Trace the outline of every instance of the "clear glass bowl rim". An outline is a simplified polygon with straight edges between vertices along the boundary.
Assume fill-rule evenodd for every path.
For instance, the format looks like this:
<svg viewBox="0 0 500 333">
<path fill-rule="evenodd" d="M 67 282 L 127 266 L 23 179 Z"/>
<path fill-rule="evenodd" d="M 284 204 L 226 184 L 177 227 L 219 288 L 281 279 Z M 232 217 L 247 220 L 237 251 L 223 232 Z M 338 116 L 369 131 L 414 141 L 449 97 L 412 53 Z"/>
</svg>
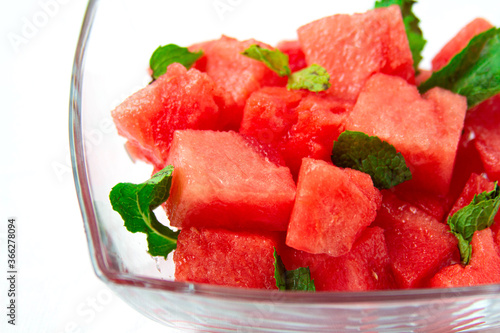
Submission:
<svg viewBox="0 0 500 333">
<path fill-rule="evenodd" d="M 75 185 L 85 229 L 90 256 L 95 273 L 104 282 L 125 287 L 128 286 L 173 293 L 188 294 L 213 298 L 227 299 L 243 301 L 271 301 L 277 303 L 324 304 L 337 305 L 357 303 L 369 303 L 380 304 L 386 302 L 418 302 L 437 299 L 490 297 L 500 297 L 500 284 L 486 285 L 470 287 L 451 288 L 396 290 L 361 292 L 318 292 L 314 293 L 296 292 L 280 292 L 280 298 L 276 297 L 276 291 L 233 288 L 219 286 L 162 280 L 115 271 L 109 268 L 105 259 L 105 254 L 102 248 L 97 215 L 94 209 L 93 198 L 90 188 L 85 150 L 81 123 L 82 117 L 81 109 L 82 85 L 84 73 L 85 47 L 91 32 L 96 11 L 100 0 L 89 0 L 83 22 L 75 54 L 71 82 L 69 112 L 69 128 L 71 160 Z"/>
</svg>

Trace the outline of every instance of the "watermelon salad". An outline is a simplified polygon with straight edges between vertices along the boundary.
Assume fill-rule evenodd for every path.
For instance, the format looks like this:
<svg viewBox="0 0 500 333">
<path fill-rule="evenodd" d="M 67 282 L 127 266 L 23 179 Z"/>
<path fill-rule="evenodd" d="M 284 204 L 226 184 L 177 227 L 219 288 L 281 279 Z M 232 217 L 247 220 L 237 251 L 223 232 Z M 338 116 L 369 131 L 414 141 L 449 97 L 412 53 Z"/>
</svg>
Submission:
<svg viewBox="0 0 500 333">
<path fill-rule="evenodd" d="M 150 64 L 153 81 L 114 109 L 112 115 L 119 134 L 127 139 L 126 148 L 132 158 L 154 165 L 154 174 L 142 184 L 118 183 L 110 193 L 111 206 L 122 216 L 128 231 L 146 233 L 150 255 L 165 257 L 174 250 L 175 280 L 235 287 L 288 290 L 349 291 L 465 286 L 500 283 L 500 218 L 496 214 L 500 205 L 500 73 L 500 31 L 481 17 L 469 23 L 433 58 L 431 71 L 418 67 L 425 41 L 411 7 L 415 1 L 379 1 L 365 13 L 330 15 L 297 28 L 297 39 L 272 45 L 256 40 L 241 41 L 227 36 L 185 47 L 172 44 L 159 47 L 152 55 Z M 161 224 L 152 211 L 161 206 L 171 225 Z"/>
</svg>

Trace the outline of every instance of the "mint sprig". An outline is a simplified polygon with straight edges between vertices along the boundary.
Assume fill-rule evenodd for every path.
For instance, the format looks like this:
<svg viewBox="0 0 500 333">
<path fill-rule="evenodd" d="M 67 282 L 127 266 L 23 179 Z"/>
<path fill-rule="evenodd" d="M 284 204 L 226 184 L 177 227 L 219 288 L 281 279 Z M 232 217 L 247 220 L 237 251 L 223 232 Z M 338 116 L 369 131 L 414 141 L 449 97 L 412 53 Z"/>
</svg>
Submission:
<svg viewBox="0 0 500 333">
<path fill-rule="evenodd" d="M 422 31 L 419 26 L 420 21 L 413 11 L 413 5 L 417 2 L 414 0 L 381 0 L 375 2 L 375 8 L 386 7 L 393 5 L 397 5 L 400 7 L 407 36 L 413 60 L 413 66 L 417 74 L 418 72 L 418 66 L 422 59 L 422 55 L 421 55 L 426 43 Z"/>
<path fill-rule="evenodd" d="M 494 223 L 494 218 L 500 206 L 500 188 L 496 182 L 493 190 L 489 192 L 483 192 L 474 196 L 474 197 L 470 204 L 464 207 L 449 217 L 447 222 L 450 227 L 451 231 L 457 238 L 461 257 L 461 261 L 463 265 L 469 265 L 472 250 L 471 243 L 474 232 L 490 227 Z"/>
<path fill-rule="evenodd" d="M 287 89 L 293 90 L 306 89 L 310 91 L 316 92 L 323 91 L 327 90 L 330 86 L 330 77 L 325 68 L 316 64 L 313 64 L 305 68 L 290 75 L 287 85 Z"/>
<path fill-rule="evenodd" d="M 203 55 L 203 51 L 194 52 L 190 52 L 187 48 L 179 46 L 175 44 L 170 44 L 158 47 L 153 53 L 150 59 L 150 67 L 153 71 L 152 76 L 154 80 L 160 76 L 166 73 L 167 68 L 170 64 L 175 63 L 179 63 L 188 69 Z"/>
<path fill-rule="evenodd" d="M 153 211 L 155 209 L 168 199 L 171 185 L 172 178 L 173 166 L 169 165 L 162 170 L 153 175 L 150 179 L 140 184 L 124 183 L 120 183 L 114 186 L 111 191 L 109 196 L 113 209 L 119 213 L 124 221 L 125 226 L 131 233 L 141 232 L 147 234 L 148 252 L 153 256 L 162 256 L 167 259 L 168 254 L 176 248 L 178 232 L 172 230 L 158 221 Z"/>
<path fill-rule="evenodd" d="M 468 106 L 470 108 L 495 95 L 500 93 L 500 28 L 492 28 L 473 37 L 465 48 L 451 59 L 448 64 L 438 71 L 433 73 L 431 77 L 419 86 L 419 91 L 423 93 L 434 87 L 441 87 L 466 97 Z"/>
<path fill-rule="evenodd" d="M 305 267 L 301 267 L 295 270 L 287 271 L 280 257 L 277 253 L 276 248 L 274 248 L 274 252 L 275 264 L 274 262 L 275 269 L 275 273 L 276 285 L 279 290 L 285 290 L 308 291 L 315 291 L 314 280 L 311 280 L 310 272 L 309 268 Z"/>
<path fill-rule="evenodd" d="M 325 68 L 317 64 L 313 64 L 303 69 L 292 74 L 289 65 L 289 59 L 287 55 L 278 50 L 270 50 L 254 44 L 241 53 L 255 60 L 263 62 L 268 68 L 272 70 L 280 76 L 288 76 L 287 90 L 297 90 L 304 89 L 315 92 L 327 90 L 330 86 L 329 81 L 330 77 Z"/>
<path fill-rule="evenodd" d="M 411 172 L 407 166 L 404 158 L 401 153 L 397 152 L 394 146 L 381 140 L 375 136 L 369 136 L 363 132 L 349 131 L 344 131 L 334 143 L 331 157 L 332 163 L 339 167 L 349 168 L 364 172 L 370 175 L 375 186 L 379 189 L 388 189 L 412 178 Z"/>
<path fill-rule="evenodd" d="M 273 50 L 267 49 L 255 44 L 253 44 L 242 53 L 242 54 L 255 60 L 261 61 L 269 68 L 275 72 L 281 77 L 286 76 L 290 76 L 291 72 L 289 65 L 289 60 L 287 55 L 278 50 Z"/>
</svg>

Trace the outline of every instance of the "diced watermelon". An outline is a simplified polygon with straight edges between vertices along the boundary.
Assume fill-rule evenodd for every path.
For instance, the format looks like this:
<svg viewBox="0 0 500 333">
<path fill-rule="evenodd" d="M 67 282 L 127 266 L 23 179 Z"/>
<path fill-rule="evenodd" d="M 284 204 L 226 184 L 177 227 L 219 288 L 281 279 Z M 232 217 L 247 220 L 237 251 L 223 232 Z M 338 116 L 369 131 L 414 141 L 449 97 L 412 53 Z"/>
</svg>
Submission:
<svg viewBox="0 0 500 333">
<path fill-rule="evenodd" d="M 491 182 L 482 176 L 477 174 L 473 173 L 470 177 L 463 190 L 461 194 L 450 211 L 448 215 L 450 216 L 454 214 L 459 210 L 471 203 L 475 195 L 487 191 L 492 191 L 494 188 L 494 182 Z"/>
<path fill-rule="evenodd" d="M 375 219 L 376 213 L 381 201 L 381 195 L 373 185 L 370 176 L 355 170 L 346 171 L 326 162 L 304 157 L 298 179 L 296 198 L 287 232 L 286 244 L 291 247 L 311 253 L 325 253 L 335 257 L 348 253 L 356 240 L 364 229 Z"/>
<path fill-rule="evenodd" d="M 374 9 L 362 14 L 347 15 L 343 14 L 326 17 L 303 26 L 298 29 L 298 37 L 308 65 L 315 63 L 324 67 L 330 75 L 331 86 L 329 92 L 338 98 L 355 102 L 361 89 L 369 77 L 376 73 L 384 73 L 399 76 L 411 83 L 414 83 L 414 76 L 413 61 L 400 10 L 398 6 Z"/>
<path fill-rule="evenodd" d="M 295 40 L 293 41 L 283 41 L 278 44 L 276 48 L 282 52 L 288 55 L 289 59 L 289 66 L 292 72 L 300 70 L 307 67 L 305 56 L 304 52 L 303 52 L 299 41 Z"/>
<path fill-rule="evenodd" d="M 165 165 L 173 134 L 176 129 L 219 129 L 219 116 L 226 107 L 222 91 L 216 86 L 211 78 L 195 69 L 187 70 L 181 64 L 175 63 L 168 67 L 166 74 L 160 76 L 157 80 L 128 98 L 111 112 L 119 134 L 127 138 L 130 142 L 129 146 L 133 155 L 147 160 L 160 169 Z"/>
<path fill-rule="evenodd" d="M 469 286 L 487 284 L 500 283 L 500 256 L 496 248 L 491 230 L 487 228 L 480 231 L 476 231 L 473 236 L 471 244 L 472 246 L 472 253 L 469 265 L 464 267 L 460 264 L 455 264 L 441 269 L 430 281 L 430 287 L 450 287 Z"/>
<path fill-rule="evenodd" d="M 301 267 L 309 267 L 317 291 L 357 291 L 374 290 L 395 289 L 395 283 L 390 264 L 384 234 L 382 229 L 378 227 L 372 228 L 368 227 L 361 234 L 352 247 L 351 252 L 339 257 L 334 257 L 324 254 L 311 254 L 306 252 L 288 248 L 282 251 L 281 257 L 287 269 L 292 270 Z"/>
<path fill-rule="evenodd" d="M 182 281 L 204 283 L 234 287 L 277 289 L 274 274 L 274 251 L 282 242 L 283 234 L 262 232 L 256 233 L 231 231 L 222 229 L 186 228 L 181 231 L 178 237 L 177 248 L 174 253 L 175 271 L 175 280 Z"/>
<path fill-rule="evenodd" d="M 412 173 L 412 180 L 406 182 L 399 186 L 427 191 L 438 194 L 446 194 L 449 189 L 456 152 L 462 129 L 467 106 L 465 97 L 459 95 L 440 88 L 433 88 L 421 97 L 418 92 L 417 88 L 398 77 L 381 74 L 375 74 L 367 82 L 346 122 L 346 129 L 363 132 L 369 135 L 374 135 L 391 144 L 403 155 Z"/>
<path fill-rule="evenodd" d="M 458 251 L 456 236 L 450 233 L 449 227 L 417 208 L 399 199 L 389 191 L 383 191 L 383 201 L 374 224 L 384 228 L 391 265 L 399 288 L 413 288 L 422 287 L 438 270 L 447 265 Z"/>
<path fill-rule="evenodd" d="M 438 53 L 431 62 L 433 71 L 437 71 L 443 67 L 458 53 L 465 47 L 474 36 L 491 28 L 493 28 L 493 25 L 484 19 L 480 18 L 476 18 L 460 30 Z"/>
<path fill-rule="evenodd" d="M 260 142 L 264 144 L 270 144 L 278 148 L 283 139 L 287 134 L 294 123 L 296 123 L 298 118 L 296 109 L 302 98 L 306 93 L 302 90 L 290 90 L 280 87 L 265 87 L 253 93 L 249 98 L 245 106 L 243 118 L 240 129 L 241 134 L 253 136 Z"/>
<path fill-rule="evenodd" d="M 206 72 L 216 83 L 231 95 L 236 104 L 236 108 L 231 110 L 231 114 L 226 114 L 227 120 L 226 129 L 238 130 L 242 117 L 244 105 L 250 94 L 264 86 L 286 85 L 287 77 L 280 77 L 263 63 L 240 54 L 253 44 L 272 49 L 272 47 L 261 42 L 252 39 L 241 41 L 223 35 L 220 39 L 197 44 L 188 48 L 193 51 L 202 50 L 205 56 L 199 60 L 200 64 L 195 66 L 206 71 Z"/>
<path fill-rule="evenodd" d="M 236 230 L 286 230 L 295 196 L 295 184 L 288 168 L 274 164 L 264 151 L 256 148 L 240 134 L 233 132 L 225 132 L 185 130 L 175 132 L 168 163 L 175 167 L 173 174 L 170 196 L 166 203 L 166 209 L 171 225 L 179 228 L 198 227 L 218 227 Z"/>
<path fill-rule="evenodd" d="M 279 150 L 287 165 L 291 170 L 293 177 L 297 177 L 303 157 L 311 157 L 316 159 L 329 160 L 334 141 L 342 131 L 347 112 L 351 108 L 349 104 L 323 94 L 315 94 L 302 91 L 289 91 L 285 88 L 273 87 L 266 87 L 252 94 L 246 103 L 240 133 L 253 136 L 263 144 L 269 144 Z"/>
<path fill-rule="evenodd" d="M 393 191 L 399 199 L 409 203 L 414 206 L 418 208 L 428 214 L 434 217 L 439 221 L 443 221 L 446 213 L 448 212 L 451 205 L 448 201 L 446 197 L 439 196 L 428 192 L 417 191 L 413 189 L 409 189 L 402 187 L 395 187 Z"/>
<path fill-rule="evenodd" d="M 469 111 L 465 124 L 466 129 L 470 129 L 475 134 L 474 144 L 480 156 L 486 172 L 490 180 L 500 180 L 500 94 L 499 94 L 483 102 Z"/>
<path fill-rule="evenodd" d="M 474 141 L 475 135 L 469 127 L 466 120 L 464 125 L 464 129 L 459 143 L 449 192 L 447 196 L 448 200 L 453 204 L 457 200 L 470 177 L 471 173 L 481 174 L 485 172 L 481 158 L 475 146 Z"/>
</svg>

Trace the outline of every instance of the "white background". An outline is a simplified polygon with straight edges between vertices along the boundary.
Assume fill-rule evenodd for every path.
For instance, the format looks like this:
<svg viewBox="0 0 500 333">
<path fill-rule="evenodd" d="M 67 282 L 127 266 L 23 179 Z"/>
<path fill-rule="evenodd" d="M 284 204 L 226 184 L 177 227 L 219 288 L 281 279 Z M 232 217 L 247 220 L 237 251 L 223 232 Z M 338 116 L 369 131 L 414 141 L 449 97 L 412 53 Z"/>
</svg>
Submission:
<svg viewBox="0 0 500 333">
<path fill-rule="evenodd" d="M 75 193 L 69 158 L 68 129 L 68 109 L 71 72 L 74 53 L 86 5 L 83 0 L 31 0 L 13 1 L 1 0 L 0 15 L 0 140 L 1 144 L 0 159 L 0 326 L 2 332 L 144 332 L 172 331 L 144 317 L 124 303 L 100 282 L 91 268 L 82 221 Z M 430 40 L 426 49 L 424 67 L 428 67 L 429 60 L 439 46 L 477 13 L 487 18 L 495 25 L 500 25 L 498 0 L 489 1 L 491 7 L 484 6 L 488 1 L 441 1 L 421 0 L 420 11 L 431 10 L 432 14 L 427 22 L 423 22 L 424 34 L 428 25 L 446 22 L 441 33 L 425 36 Z M 7 220 L 10 216 L 16 218 L 18 248 L 17 257 L 17 314 L 15 327 L 7 324 L 6 248 Z M 485 10 L 478 10 L 478 2 Z"/>
</svg>

